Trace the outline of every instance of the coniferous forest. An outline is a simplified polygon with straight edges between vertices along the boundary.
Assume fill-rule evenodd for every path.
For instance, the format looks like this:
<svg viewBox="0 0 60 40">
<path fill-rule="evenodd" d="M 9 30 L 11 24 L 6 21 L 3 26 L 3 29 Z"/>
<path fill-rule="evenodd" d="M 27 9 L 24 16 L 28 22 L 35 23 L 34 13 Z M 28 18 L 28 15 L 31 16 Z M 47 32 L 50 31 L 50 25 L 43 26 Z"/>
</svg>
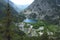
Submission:
<svg viewBox="0 0 60 40">
<path fill-rule="evenodd" d="M 0 40 L 60 40 L 60 0 L 0 0 Z"/>
</svg>

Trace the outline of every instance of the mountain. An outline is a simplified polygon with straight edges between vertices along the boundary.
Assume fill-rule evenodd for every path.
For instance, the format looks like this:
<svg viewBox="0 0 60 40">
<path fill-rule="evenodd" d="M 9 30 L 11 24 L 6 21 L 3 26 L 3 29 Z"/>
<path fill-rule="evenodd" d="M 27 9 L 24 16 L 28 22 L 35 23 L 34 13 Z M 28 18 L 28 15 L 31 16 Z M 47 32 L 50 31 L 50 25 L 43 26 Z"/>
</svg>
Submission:
<svg viewBox="0 0 60 40">
<path fill-rule="evenodd" d="M 19 13 L 20 12 L 29 6 L 30 5 L 17 5 L 10 1 L 10 4 L 14 9 L 15 10 Z"/>
<path fill-rule="evenodd" d="M 0 20 L 2 20 L 6 17 L 7 7 L 8 9 L 7 5 L 8 7 L 7 2 L 6 1 L 8 0 L 0 0 Z M 16 9 L 11 5 L 12 3 L 10 1 L 10 5 L 9 6 L 10 6 L 10 10 L 11 16 L 16 22 L 18 17 L 20 21 L 23 20 L 25 17 L 21 14 L 20 16 L 19 14 L 16 10 L 18 9 L 14 10 Z M 22 20 L 20 20 L 20 19 L 21 19 Z"/>
<path fill-rule="evenodd" d="M 59 1 L 58 0 L 36 0 L 28 8 L 23 11 L 22 11 L 23 14 L 30 15 L 30 14 L 35 13 L 36 15 L 38 15 L 36 16 L 38 19 L 44 20 L 50 23 L 52 23 L 52 24 L 58 24 L 59 23 L 59 17 L 60 17 L 60 6 L 59 6 L 60 4 L 58 5 L 58 3 Z M 32 16 L 33 16 L 33 15 Z M 37 16 L 38 16 L 38 17 Z"/>
<path fill-rule="evenodd" d="M 2 1 L 1 3 L 0 1 L 0 10 L 1 12 L 5 10 L 6 11 L 6 10 L 8 7 L 6 6 L 8 6 L 6 2 Z M 14 9 L 10 4 L 10 10 L 13 15 L 13 11 L 14 13 L 15 14 L 19 13 L 18 12 L 14 10 Z M 4 13 L 5 13 L 5 12 L 4 12 Z"/>
</svg>

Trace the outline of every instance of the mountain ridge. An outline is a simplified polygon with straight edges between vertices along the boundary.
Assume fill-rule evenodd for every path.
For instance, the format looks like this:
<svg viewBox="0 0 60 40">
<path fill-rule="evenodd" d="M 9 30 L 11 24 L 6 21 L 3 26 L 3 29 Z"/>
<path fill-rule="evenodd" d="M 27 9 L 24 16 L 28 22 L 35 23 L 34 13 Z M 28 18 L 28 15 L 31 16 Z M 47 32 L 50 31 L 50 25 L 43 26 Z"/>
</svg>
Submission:
<svg viewBox="0 0 60 40">
<path fill-rule="evenodd" d="M 21 12 L 24 14 L 29 15 L 35 12 L 36 12 L 37 16 L 39 16 L 39 18 L 38 17 L 36 18 L 41 19 L 49 22 L 49 23 L 58 24 L 58 21 L 60 16 L 59 15 L 60 11 L 60 7 L 57 5 L 56 0 L 35 0 L 28 8 Z M 28 13 L 27 14 L 27 12 L 28 12 Z"/>
</svg>

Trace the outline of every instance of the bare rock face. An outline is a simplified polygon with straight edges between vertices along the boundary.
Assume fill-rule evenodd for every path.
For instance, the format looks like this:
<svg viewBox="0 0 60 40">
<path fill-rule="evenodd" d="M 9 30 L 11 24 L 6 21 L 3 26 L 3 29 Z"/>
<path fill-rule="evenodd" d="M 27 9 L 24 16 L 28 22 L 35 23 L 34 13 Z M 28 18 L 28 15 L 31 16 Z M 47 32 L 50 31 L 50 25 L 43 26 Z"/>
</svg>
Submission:
<svg viewBox="0 0 60 40">
<path fill-rule="evenodd" d="M 23 11 L 23 13 L 27 15 L 28 13 L 30 16 L 30 14 L 35 13 L 37 14 L 35 15 L 39 16 L 36 18 L 41 19 L 42 19 L 52 23 L 55 22 L 56 25 L 58 22 L 56 24 L 56 20 L 57 22 L 59 18 L 59 12 L 60 14 L 59 10 L 60 12 L 60 8 L 57 4 L 56 0 L 35 0 L 28 8 Z M 32 16 L 33 15 L 31 15 L 31 16 Z"/>
</svg>

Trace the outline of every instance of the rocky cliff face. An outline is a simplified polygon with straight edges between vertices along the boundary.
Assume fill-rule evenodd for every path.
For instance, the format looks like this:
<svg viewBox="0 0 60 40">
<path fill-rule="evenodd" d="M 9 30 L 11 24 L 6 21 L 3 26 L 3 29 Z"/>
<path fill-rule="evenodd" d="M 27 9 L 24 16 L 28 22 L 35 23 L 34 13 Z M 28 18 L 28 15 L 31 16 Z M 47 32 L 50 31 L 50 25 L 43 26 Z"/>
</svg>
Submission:
<svg viewBox="0 0 60 40">
<path fill-rule="evenodd" d="M 28 8 L 23 11 L 23 13 L 27 15 L 28 13 L 30 16 L 30 14 L 35 13 L 37 14 L 35 15 L 39 16 L 36 18 L 41 19 L 48 21 L 50 23 L 54 23 L 54 21 L 56 25 L 57 24 L 59 19 L 59 15 L 60 11 L 59 13 L 60 9 L 60 5 L 59 7 L 56 0 L 35 0 Z M 32 16 L 33 15 L 31 15 L 31 16 Z"/>
</svg>

